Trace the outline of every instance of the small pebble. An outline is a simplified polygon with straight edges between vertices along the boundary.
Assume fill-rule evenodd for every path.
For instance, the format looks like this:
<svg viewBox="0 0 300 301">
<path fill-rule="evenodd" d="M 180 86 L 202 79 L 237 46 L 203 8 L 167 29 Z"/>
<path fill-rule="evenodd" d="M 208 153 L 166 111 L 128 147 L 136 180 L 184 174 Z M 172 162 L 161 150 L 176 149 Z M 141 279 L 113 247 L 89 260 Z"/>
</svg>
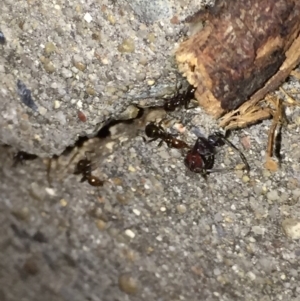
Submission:
<svg viewBox="0 0 300 301">
<path fill-rule="evenodd" d="M 128 168 L 129 171 L 132 172 L 136 172 L 136 169 L 132 166 L 130 165 Z"/>
<path fill-rule="evenodd" d="M 269 201 L 277 201 L 279 198 L 278 191 L 274 190 L 271 190 L 273 191 L 269 191 L 267 194 L 267 197 Z"/>
<path fill-rule="evenodd" d="M 45 116 L 48 110 L 44 107 L 40 106 L 39 106 L 38 110 L 40 114 L 40 115 Z"/>
<path fill-rule="evenodd" d="M 139 211 L 139 210 L 134 208 L 133 211 L 134 214 L 138 216 L 142 213 Z"/>
<path fill-rule="evenodd" d="M 252 272 L 251 271 L 247 272 L 246 276 L 252 281 L 254 281 L 256 279 L 256 275 Z"/>
<path fill-rule="evenodd" d="M 68 203 L 67 202 L 65 199 L 61 199 L 60 201 L 60 205 L 63 207 L 66 207 Z"/>
<path fill-rule="evenodd" d="M 250 180 L 249 176 L 245 175 L 242 177 L 242 181 L 245 183 L 249 182 Z"/>
<path fill-rule="evenodd" d="M 134 278 L 128 273 L 120 275 L 118 280 L 119 288 L 122 291 L 130 295 L 136 294 L 138 290 L 138 281 Z"/>
<path fill-rule="evenodd" d="M 135 233 L 131 230 L 130 229 L 126 229 L 125 232 L 125 234 L 129 237 L 133 239 L 135 237 Z"/>
<path fill-rule="evenodd" d="M 133 39 L 129 38 L 124 40 L 123 39 L 122 45 L 121 43 L 118 47 L 118 51 L 122 53 L 131 53 L 135 51 L 135 44 Z"/>
<path fill-rule="evenodd" d="M 62 68 L 61 71 L 62 76 L 66 79 L 69 78 L 73 77 L 71 76 L 73 75 L 71 70 L 64 68 Z"/>
<path fill-rule="evenodd" d="M 88 23 L 90 23 L 92 20 L 92 16 L 88 13 L 87 12 L 84 16 L 84 20 Z"/>
<path fill-rule="evenodd" d="M 74 65 L 78 70 L 83 71 L 86 69 L 86 64 L 84 62 L 83 58 L 78 55 L 74 55 L 73 59 L 73 63 Z"/>
<path fill-rule="evenodd" d="M 45 46 L 45 49 L 44 50 L 47 55 L 49 55 L 53 53 L 54 51 L 55 53 L 56 48 L 54 44 L 51 42 L 47 42 Z"/>
<path fill-rule="evenodd" d="M 33 197 L 37 200 L 40 201 L 44 199 L 45 195 L 45 191 L 43 191 L 39 185 L 35 182 L 34 182 L 32 183 L 31 183 L 29 191 L 32 197 Z"/>
<path fill-rule="evenodd" d="M 80 100 L 78 100 L 76 104 L 78 108 L 82 108 L 82 101 Z"/>
<path fill-rule="evenodd" d="M 53 73 L 56 69 L 52 62 L 50 61 L 44 64 L 43 65 L 45 69 L 48 73 Z"/>
<path fill-rule="evenodd" d="M 284 231 L 286 235 L 292 239 L 300 239 L 300 221 L 299 219 L 287 218 L 289 219 L 285 219 L 282 223 L 282 226 Z"/>
<path fill-rule="evenodd" d="M 86 93 L 93 96 L 96 95 L 96 92 L 94 88 L 89 86 L 86 88 Z"/>
<path fill-rule="evenodd" d="M 219 276 L 221 273 L 220 269 L 219 268 L 215 268 L 213 271 L 213 272 L 215 276 Z"/>
<path fill-rule="evenodd" d="M 178 212 L 179 213 L 183 214 L 184 213 L 188 210 L 187 209 L 185 205 L 181 204 L 180 205 L 176 205 L 178 206 L 176 207 Z"/>
<path fill-rule="evenodd" d="M 55 196 L 56 194 L 55 190 L 52 188 L 46 187 L 45 189 L 47 193 L 51 196 Z"/>
<path fill-rule="evenodd" d="M 107 19 L 113 26 L 116 22 L 116 20 L 114 16 L 110 14 L 107 16 Z"/>
<path fill-rule="evenodd" d="M 98 229 L 102 231 L 106 229 L 106 224 L 108 224 L 104 221 L 100 219 L 98 220 L 97 220 L 96 224 L 98 228 Z"/>
<path fill-rule="evenodd" d="M 123 205 L 125 205 L 129 203 L 130 201 L 130 197 L 127 196 L 129 195 L 123 194 L 117 194 L 116 197 L 119 203 Z"/>
<path fill-rule="evenodd" d="M 61 102 L 57 100 L 55 100 L 54 103 L 54 109 L 56 109 L 60 108 L 61 104 Z"/>
<path fill-rule="evenodd" d="M 267 177 L 265 178 L 270 177 L 271 174 L 269 170 L 265 169 L 264 169 L 262 173 L 264 177 Z"/>
<path fill-rule="evenodd" d="M 253 226 L 252 228 L 252 232 L 256 234 L 256 235 L 260 235 L 263 236 L 264 234 L 266 229 L 262 227 L 258 226 Z"/>
<path fill-rule="evenodd" d="M 156 240 L 161 242 L 162 240 L 162 238 L 159 234 L 156 238 Z"/>
<path fill-rule="evenodd" d="M 149 80 L 148 79 L 147 84 L 150 86 L 154 85 L 155 81 L 156 80 Z"/>
<path fill-rule="evenodd" d="M 30 216 L 30 213 L 28 207 L 23 207 L 23 208 L 15 210 L 14 210 L 11 212 L 13 216 L 14 216 L 19 220 L 25 221 L 29 220 Z"/>
</svg>

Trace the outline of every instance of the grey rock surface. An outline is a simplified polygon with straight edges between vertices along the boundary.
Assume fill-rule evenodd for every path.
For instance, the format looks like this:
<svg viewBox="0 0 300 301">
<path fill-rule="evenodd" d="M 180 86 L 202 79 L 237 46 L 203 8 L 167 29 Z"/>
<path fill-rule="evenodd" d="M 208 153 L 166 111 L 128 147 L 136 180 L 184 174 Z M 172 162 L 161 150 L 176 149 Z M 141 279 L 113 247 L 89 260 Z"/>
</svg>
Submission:
<svg viewBox="0 0 300 301">
<path fill-rule="evenodd" d="M 283 157 L 281 167 L 275 174 L 265 170 L 263 164 L 271 120 L 231 134 L 230 140 L 243 151 L 251 167 L 249 175 L 240 170 L 209 175 L 207 183 L 198 175 L 187 171 L 183 162 L 184 152 L 168 148 L 165 144 L 158 148 L 158 141 L 146 144 L 141 136 L 147 121 L 164 118 L 163 110 L 146 110 L 143 116 L 130 123 L 125 121 L 111 126 L 109 137 L 89 139 L 80 147 L 53 159 L 50 166 L 48 160 L 39 158 L 13 167 L 13 153 L 19 148 L 45 155 L 57 153 L 73 142 L 77 134 L 86 134 L 109 116 L 121 113 L 132 101 L 131 92 L 136 91 L 141 98 L 158 93 L 175 81 L 166 75 L 156 80 L 155 72 L 164 72 L 167 60 L 151 60 L 149 76 L 136 82 L 138 89 L 125 91 L 126 97 L 112 98 L 98 90 L 96 96 L 80 97 L 89 86 L 88 70 L 94 66 L 82 52 L 94 48 L 81 43 L 96 27 L 82 18 L 88 12 L 94 20 L 110 20 L 98 15 L 101 4 L 107 6 L 106 11 L 110 12 L 114 9 L 113 2 L 103 1 L 69 2 L 15 1 L 4 0 L 1 7 L 0 29 L 6 34 L 7 42 L 0 55 L 1 107 L 1 140 L 14 147 L 0 145 L 0 301 L 80 301 L 84 300 L 101 301 L 173 300 L 218 301 L 246 300 L 271 301 L 284 300 L 299 301 L 300 259 L 299 231 L 300 227 L 300 155 L 299 142 L 300 108 L 290 107 L 285 110 L 290 124 L 283 128 L 281 153 Z M 198 109 L 178 111 L 168 117 L 167 130 L 173 133 L 180 128 L 179 138 L 192 145 L 196 138 L 195 133 L 207 135 L 217 129 L 217 123 Z M 86 182 L 80 183 L 81 176 L 73 174 L 76 163 L 86 155 L 90 156 L 93 163 L 93 174 L 105 181 L 103 187 L 92 187 Z M 216 167 L 236 166 L 241 163 L 239 156 L 228 147 L 222 147 L 216 156 Z M 26 85 L 39 109 L 36 113 L 21 103 L 16 88 L 18 78 Z M 195 1 L 179 1 L 156 13 L 163 19 L 179 5 L 183 8 L 190 7 Z M 299 100 L 300 82 L 292 78 L 283 87 Z M 138 5 L 144 1 L 117 2 L 134 10 L 134 15 L 147 14 L 147 10 L 138 10 Z M 167 59 L 172 48 L 158 38 L 163 56 Z M 86 71 L 75 71 L 71 66 L 72 59 L 82 69 L 81 58 L 86 64 Z M 119 75 L 116 61 L 112 60 L 106 70 Z M 45 56 L 48 69 L 59 68 L 51 73 L 45 72 L 39 58 Z M 87 122 L 78 122 L 77 109 L 83 110 L 87 117 Z M 147 24 L 147 29 L 160 23 L 152 14 Z M 126 36 L 125 31 L 120 31 L 120 40 L 111 41 L 117 45 Z M 66 91 L 70 98 L 58 97 L 60 91 Z M 133 112 L 133 108 L 120 117 L 125 120 Z M 184 131 L 174 122 L 179 121 L 186 127 Z M 112 83 L 122 83 L 122 79 L 113 78 Z M 51 44 L 53 35 L 61 41 Z M 107 109 L 106 116 L 101 110 L 100 103 Z M 112 49 L 107 55 L 111 59 L 115 55 Z M 153 78 L 156 82 L 151 86 L 146 83 Z M 94 81 L 93 90 L 102 83 Z M 137 70 L 125 65 L 131 73 Z M 107 82 L 103 87 L 111 89 Z M 51 54 L 45 55 L 46 47 Z"/>
<path fill-rule="evenodd" d="M 269 126 L 269 121 L 231 135 L 229 139 L 242 149 L 252 169 L 248 175 L 241 170 L 228 173 L 210 174 L 207 184 L 199 175 L 188 172 L 183 163 L 183 154 L 177 150 L 169 149 L 165 144 L 157 149 L 157 142 L 145 143 L 140 136 L 147 121 L 164 117 L 163 111 L 152 111 L 131 124 L 121 123 L 112 127 L 110 137 L 88 139 L 81 148 L 76 149 L 52 162 L 49 176 L 47 176 L 47 160 L 27 161 L 12 169 L 12 148 L 2 147 L 0 151 L 0 161 L 3 165 L 0 171 L 0 249 L 0 295 L 2 301 L 69 300 L 93 300 L 97 301 L 114 300 L 225 300 L 299 300 L 300 257 L 299 233 L 300 223 L 298 138 L 299 124 L 292 123 L 283 131 L 282 152 L 284 158 L 280 170 L 273 174 L 264 170 L 263 164 Z M 186 127 L 180 138 L 192 144 L 195 139 L 195 127 L 205 135 L 217 128 L 215 123 L 198 109 L 176 113 L 179 120 L 183 120 Z M 103 187 L 92 187 L 86 182 L 80 183 L 80 177 L 73 174 L 77 162 L 85 156 L 86 150 L 91 157 L 94 167 L 93 174 L 105 181 Z M 216 167 L 236 166 L 241 163 L 240 157 L 227 146 L 218 151 Z M 299 119 L 299 109 L 294 109 L 291 116 Z"/>
<path fill-rule="evenodd" d="M 185 17 L 211 1 L 176 1 L 172 0 L 140 1 L 113 1 L 109 0 L 97 1 L 93 0 L 83 1 L 17 1 L 5 0 L 1 2 L 0 19 L 0 29 L 7 42 L 0 46 L 0 141 L 21 150 L 46 157 L 61 153 L 66 147 L 73 144 L 79 136 L 92 135 L 106 121 L 119 115 L 128 105 L 147 99 L 148 104 L 155 102 L 155 98 L 175 92 L 176 67 L 174 63 L 173 54 L 178 44 L 183 37 L 184 21 Z M 22 82 L 31 95 L 31 102 L 25 101 L 17 87 L 18 80 Z M 86 116 L 86 122 L 82 122 L 78 117 L 78 113 Z"/>
</svg>

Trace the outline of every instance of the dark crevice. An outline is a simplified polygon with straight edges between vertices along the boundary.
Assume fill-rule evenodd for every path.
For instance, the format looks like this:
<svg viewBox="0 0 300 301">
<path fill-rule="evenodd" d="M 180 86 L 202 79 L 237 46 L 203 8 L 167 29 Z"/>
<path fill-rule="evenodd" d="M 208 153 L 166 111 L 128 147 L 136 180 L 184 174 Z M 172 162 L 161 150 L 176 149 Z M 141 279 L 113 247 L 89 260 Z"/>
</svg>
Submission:
<svg viewBox="0 0 300 301">
<path fill-rule="evenodd" d="M 104 124 L 98 132 L 92 136 L 92 138 L 96 138 L 103 139 L 109 137 L 111 133 L 110 132 L 110 128 L 115 125 L 120 124 L 128 125 L 133 123 L 136 119 L 140 119 L 144 114 L 145 109 L 141 108 L 137 108 L 139 109 L 137 116 L 133 118 L 127 120 L 123 120 L 111 119 L 104 123 Z M 34 154 L 27 153 L 23 151 L 19 151 L 14 154 L 14 161 L 13 166 L 17 166 L 19 164 L 23 164 L 25 160 L 26 161 L 31 160 L 38 158 L 38 156 Z M 60 154 L 65 156 L 72 152 L 75 147 L 81 148 L 87 140 L 88 141 L 91 137 L 85 136 L 80 136 L 75 142 L 74 144 L 69 146 L 65 148 L 65 150 Z M 55 155 L 51 158 L 57 158 L 61 155 Z M 9 145 L 5 145 L 5 146 L 10 147 Z"/>
</svg>

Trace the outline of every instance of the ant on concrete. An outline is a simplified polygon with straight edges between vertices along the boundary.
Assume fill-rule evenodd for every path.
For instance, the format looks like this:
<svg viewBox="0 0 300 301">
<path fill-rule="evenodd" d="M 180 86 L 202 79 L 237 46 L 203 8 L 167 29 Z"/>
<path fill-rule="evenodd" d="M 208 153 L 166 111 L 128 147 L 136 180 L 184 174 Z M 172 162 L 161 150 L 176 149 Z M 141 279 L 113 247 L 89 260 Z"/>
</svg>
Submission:
<svg viewBox="0 0 300 301">
<path fill-rule="evenodd" d="M 205 179 L 208 173 L 219 172 L 234 170 L 234 168 L 215 169 L 213 168 L 216 151 L 216 147 L 222 146 L 226 144 L 233 148 L 239 155 L 245 165 L 245 168 L 249 173 L 250 167 L 245 157 L 241 151 L 226 138 L 223 134 L 217 132 L 206 137 L 198 137 L 193 148 L 189 150 L 184 160 L 186 167 L 191 171 L 196 173 L 200 173 Z"/>
<path fill-rule="evenodd" d="M 177 91 L 176 95 L 170 98 L 165 99 L 165 102 L 163 107 L 165 111 L 169 112 L 176 111 L 174 110 L 178 107 L 184 106 L 184 107 L 186 110 L 194 108 L 194 107 L 188 108 L 190 107 L 188 107 L 191 100 L 193 99 L 194 95 L 196 89 L 191 85 L 189 85 L 189 86 L 185 92 L 183 93 L 179 93 L 179 91 Z"/>
<path fill-rule="evenodd" d="M 25 160 L 26 161 L 29 160 L 33 160 L 37 158 L 37 155 L 24 152 L 25 151 L 18 151 L 13 157 L 13 167 L 17 166 L 19 163 L 23 164 Z"/>
<path fill-rule="evenodd" d="M 161 139 L 161 140 L 158 145 L 159 148 L 161 146 L 163 142 L 165 142 L 169 148 L 174 148 L 178 149 L 189 148 L 189 147 L 184 141 L 174 138 L 174 135 L 170 134 L 165 131 L 161 125 L 163 121 L 162 119 L 157 125 L 155 122 L 151 122 L 146 125 L 145 129 L 145 133 L 147 137 L 152 138 L 147 142 L 157 141 L 155 140 Z"/>
<path fill-rule="evenodd" d="M 81 174 L 82 176 L 82 178 L 80 182 L 88 181 L 88 183 L 92 186 L 103 186 L 104 182 L 97 177 L 92 175 L 92 165 L 91 160 L 86 157 L 85 159 L 80 160 L 77 164 L 75 169 L 74 174 Z"/>
</svg>

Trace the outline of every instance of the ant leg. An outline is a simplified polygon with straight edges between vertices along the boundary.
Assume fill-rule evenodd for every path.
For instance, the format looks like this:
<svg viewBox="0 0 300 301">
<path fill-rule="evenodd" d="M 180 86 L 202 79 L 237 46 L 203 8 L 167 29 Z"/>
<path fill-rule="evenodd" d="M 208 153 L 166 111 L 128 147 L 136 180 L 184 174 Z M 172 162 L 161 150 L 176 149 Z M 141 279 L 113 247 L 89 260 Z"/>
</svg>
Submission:
<svg viewBox="0 0 300 301">
<path fill-rule="evenodd" d="M 184 99 L 184 107 L 187 111 L 188 110 L 192 109 L 197 108 L 197 105 L 195 105 L 191 107 L 189 107 L 189 105 L 191 101 L 194 97 L 194 94 L 196 90 L 196 88 L 195 88 L 191 85 L 190 84 L 186 91 Z"/>
<path fill-rule="evenodd" d="M 227 172 L 235 170 L 235 168 L 234 167 L 230 167 L 228 168 L 220 168 L 206 169 L 206 173 L 208 174 L 213 173 L 218 173 Z"/>
<path fill-rule="evenodd" d="M 71 158 L 68 163 L 66 167 L 67 170 L 73 162 L 76 157 L 79 153 L 79 151 L 75 152 L 75 153 Z"/>
<path fill-rule="evenodd" d="M 157 140 L 159 138 L 153 138 L 147 141 L 146 142 L 146 143 L 150 143 Z"/>
<path fill-rule="evenodd" d="M 157 123 L 157 126 L 162 130 L 164 130 L 163 126 L 162 128 L 162 123 L 167 120 L 169 119 L 166 117 L 165 117 L 161 119 L 159 123 Z"/>
<path fill-rule="evenodd" d="M 278 130 L 277 134 L 275 138 L 275 147 L 274 152 L 276 157 L 277 157 L 279 164 L 281 164 L 282 159 L 281 150 L 282 134 L 282 126 L 281 124 Z"/>
<path fill-rule="evenodd" d="M 161 147 L 164 141 L 162 139 L 157 146 L 158 148 Z"/>
<path fill-rule="evenodd" d="M 223 143 L 226 144 L 234 149 L 239 155 L 245 165 L 245 168 L 248 173 L 250 171 L 250 167 L 246 159 L 246 158 L 242 152 L 231 142 L 223 135 L 222 134 L 217 132 L 217 133 L 213 134 L 220 138 Z"/>
</svg>

